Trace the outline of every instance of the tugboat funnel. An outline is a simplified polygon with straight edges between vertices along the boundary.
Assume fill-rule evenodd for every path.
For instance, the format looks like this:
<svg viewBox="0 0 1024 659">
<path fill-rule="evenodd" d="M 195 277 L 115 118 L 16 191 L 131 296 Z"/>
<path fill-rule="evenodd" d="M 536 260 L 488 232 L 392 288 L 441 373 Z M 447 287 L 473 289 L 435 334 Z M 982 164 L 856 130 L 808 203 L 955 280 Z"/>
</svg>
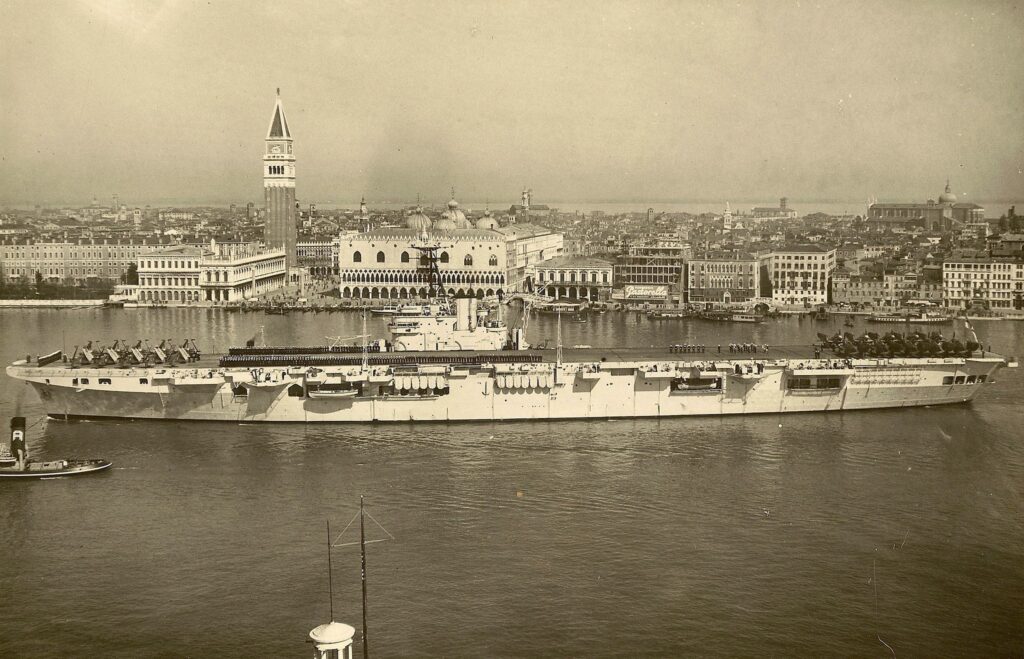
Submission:
<svg viewBox="0 0 1024 659">
<path fill-rule="evenodd" d="M 12 418 L 10 424 L 11 431 L 10 450 L 13 458 L 19 467 L 25 464 L 28 458 L 28 454 L 25 439 L 26 421 L 25 417 L 18 416 Z"/>
</svg>

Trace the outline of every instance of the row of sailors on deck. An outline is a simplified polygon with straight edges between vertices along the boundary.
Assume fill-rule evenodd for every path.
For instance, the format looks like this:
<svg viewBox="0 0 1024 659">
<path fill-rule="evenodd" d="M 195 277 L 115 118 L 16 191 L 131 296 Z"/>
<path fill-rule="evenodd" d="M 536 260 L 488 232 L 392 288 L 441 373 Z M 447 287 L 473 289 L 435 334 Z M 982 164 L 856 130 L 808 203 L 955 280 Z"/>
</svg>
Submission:
<svg viewBox="0 0 1024 659">
<path fill-rule="evenodd" d="M 674 344 L 669 347 L 671 353 L 701 353 L 705 352 L 705 345 L 678 344 Z"/>
<path fill-rule="evenodd" d="M 768 345 L 766 344 L 759 345 L 754 343 L 729 344 L 728 348 L 730 353 L 749 353 L 768 352 Z M 721 344 L 718 347 L 718 352 L 721 353 Z"/>
</svg>

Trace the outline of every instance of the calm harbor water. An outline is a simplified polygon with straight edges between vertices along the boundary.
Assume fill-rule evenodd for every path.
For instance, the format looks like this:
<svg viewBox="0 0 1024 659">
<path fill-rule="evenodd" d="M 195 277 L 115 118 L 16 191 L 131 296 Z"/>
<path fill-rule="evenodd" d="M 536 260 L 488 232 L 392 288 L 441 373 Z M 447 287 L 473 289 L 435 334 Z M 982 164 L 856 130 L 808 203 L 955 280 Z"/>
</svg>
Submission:
<svg viewBox="0 0 1024 659">
<path fill-rule="evenodd" d="M 762 417 L 590 422 L 316 426 L 44 421 L 36 394 L 20 383 L 0 377 L 0 417 L 28 416 L 30 448 L 36 457 L 105 457 L 116 467 L 102 476 L 0 485 L 0 545 L 7 567 L 0 572 L 0 656 L 309 656 L 308 631 L 329 618 L 324 522 L 339 531 L 358 509 L 358 497 L 397 540 L 368 546 L 370 648 L 376 656 L 891 656 L 883 641 L 899 656 L 1023 656 L 1024 648 L 1024 371 L 1007 369 L 971 406 Z M 323 343 L 325 337 L 360 333 L 356 314 L 270 316 L 198 310 L 0 311 L 0 361 L 91 340 L 193 338 L 210 353 L 243 342 L 263 324 L 268 344 Z M 754 327 L 651 320 L 609 313 L 584 324 L 562 323 L 564 344 L 804 343 L 842 326 L 792 318 Z M 358 547 L 334 549 L 335 618 L 360 626 Z M 977 322 L 980 336 L 996 351 L 1024 356 L 1024 323 Z M 530 325 L 530 340 L 555 336 L 553 319 L 538 318 Z M 372 319 L 371 330 L 382 335 L 384 321 Z M 369 522 L 370 538 L 385 536 Z"/>
</svg>

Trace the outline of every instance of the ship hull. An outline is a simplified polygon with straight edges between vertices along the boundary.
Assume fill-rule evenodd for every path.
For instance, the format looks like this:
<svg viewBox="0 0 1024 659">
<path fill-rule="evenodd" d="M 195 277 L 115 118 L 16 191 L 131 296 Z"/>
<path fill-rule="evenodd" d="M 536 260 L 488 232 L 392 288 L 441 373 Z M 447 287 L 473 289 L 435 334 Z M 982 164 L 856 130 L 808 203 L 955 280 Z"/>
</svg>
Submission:
<svg viewBox="0 0 1024 659">
<path fill-rule="evenodd" d="M 752 359 L 718 364 L 719 369 L 699 373 L 710 388 L 685 388 L 686 376 L 701 367 L 682 362 L 481 365 L 416 372 L 380 373 L 368 379 L 354 372 L 336 374 L 343 379 L 362 380 L 360 395 L 327 398 L 311 395 L 318 383 L 295 369 L 280 369 L 273 382 L 258 382 L 264 375 L 236 369 L 211 369 L 199 375 L 193 370 L 42 368 L 16 364 L 7 368 L 8 376 L 24 380 L 36 390 L 49 417 L 62 419 L 91 418 L 156 419 L 199 421 L 325 423 L 649 418 L 746 414 L 769 414 L 893 408 L 967 403 L 977 396 L 1004 363 L 999 357 L 974 359 L 870 360 L 827 368 L 803 362 L 758 363 Z"/>
</svg>

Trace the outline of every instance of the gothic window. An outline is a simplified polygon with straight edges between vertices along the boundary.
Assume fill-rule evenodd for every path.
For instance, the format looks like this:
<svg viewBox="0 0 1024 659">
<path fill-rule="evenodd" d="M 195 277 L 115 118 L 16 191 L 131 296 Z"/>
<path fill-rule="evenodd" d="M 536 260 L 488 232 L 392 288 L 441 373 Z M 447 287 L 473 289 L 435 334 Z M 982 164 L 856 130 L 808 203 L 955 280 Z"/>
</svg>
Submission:
<svg viewBox="0 0 1024 659">
<path fill-rule="evenodd" d="M 401 262 L 404 263 L 408 263 L 410 260 L 408 252 L 403 251 L 401 255 Z"/>
<path fill-rule="evenodd" d="M 384 263 L 385 261 L 385 255 L 383 251 L 378 251 L 377 255 L 376 256 L 376 262 L 379 263 Z"/>
<path fill-rule="evenodd" d="M 448 253 L 446 252 L 442 252 L 439 258 L 439 262 L 442 263 L 449 263 L 450 259 Z"/>
<path fill-rule="evenodd" d="M 467 266 L 471 266 L 473 265 L 473 261 L 472 256 L 467 254 L 464 259 L 464 265 Z"/>
<path fill-rule="evenodd" d="M 357 251 L 353 253 L 353 262 L 356 263 L 360 263 L 361 261 L 361 252 Z"/>
<path fill-rule="evenodd" d="M 498 265 L 498 261 L 496 255 L 491 255 L 489 259 L 489 265 L 492 266 L 496 266 Z"/>
</svg>

